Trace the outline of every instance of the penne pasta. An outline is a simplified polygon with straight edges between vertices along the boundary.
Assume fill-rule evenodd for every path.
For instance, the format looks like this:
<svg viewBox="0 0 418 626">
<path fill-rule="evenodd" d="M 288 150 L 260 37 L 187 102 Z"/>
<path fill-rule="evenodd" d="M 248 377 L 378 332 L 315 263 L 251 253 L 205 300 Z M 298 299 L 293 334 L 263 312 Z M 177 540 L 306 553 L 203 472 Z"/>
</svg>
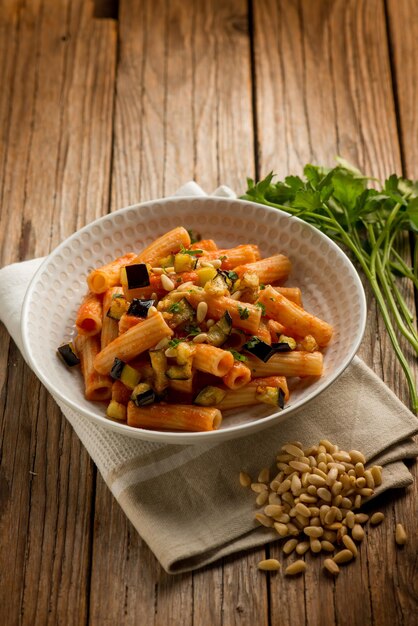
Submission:
<svg viewBox="0 0 418 626">
<path fill-rule="evenodd" d="M 231 270 L 240 265 L 253 262 L 260 258 L 260 253 L 257 245 L 245 244 L 229 249 L 220 249 L 210 252 L 205 252 L 200 258 L 203 260 L 215 260 L 220 259 L 222 262 L 221 268 L 225 270 Z"/>
<path fill-rule="evenodd" d="M 162 404 L 138 408 L 133 402 L 129 402 L 127 412 L 127 421 L 128 425 L 141 428 L 161 429 L 187 431 L 210 431 L 218 428 L 222 420 L 222 414 L 217 408 L 207 407 L 200 407 L 192 405 L 172 404 Z"/>
<path fill-rule="evenodd" d="M 282 376 L 270 376 L 272 377 L 260 378 L 252 381 L 247 385 L 235 390 L 228 390 L 222 400 L 217 406 L 221 411 L 254 405 L 259 403 L 259 400 L 257 396 L 257 388 L 261 385 L 275 387 L 277 387 L 283 391 L 285 395 L 285 401 L 289 400 L 289 391 L 286 378 Z"/>
<path fill-rule="evenodd" d="M 187 230 L 182 227 L 177 227 L 158 238 L 146 248 L 136 257 L 135 262 L 138 263 L 144 262 L 152 264 L 173 253 L 178 252 L 181 248 L 190 246 L 190 236 Z"/>
<path fill-rule="evenodd" d="M 200 371 L 209 373 L 219 377 L 225 376 L 234 365 L 234 358 L 231 352 L 206 344 L 196 344 L 193 357 L 193 366 Z"/>
<path fill-rule="evenodd" d="M 307 312 L 286 298 L 272 287 L 268 286 L 259 293 L 259 302 L 264 305 L 267 316 L 276 320 L 283 324 L 289 333 L 302 337 L 308 335 L 312 335 L 321 347 L 327 345 L 332 337 L 333 329 L 329 324 Z"/>
<path fill-rule="evenodd" d="M 81 370 L 84 379 L 86 399 L 94 401 L 103 401 L 111 398 L 113 381 L 109 376 L 103 375 L 97 372 L 94 366 L 94 360 L 100 349 L 100 341 L 98 336 L 82 336 L 78 335 L 75 340 L 75 344 L 78 355 L 80 359 Z"/>
<path fill-rule="evenodd" d="M 112 367 L 115 358 L 118 358 L 125 362 L 130 360 L 147 350 L 155 346 L 159 341 L 165 337 L 171 337 L 173 333 L 166 323 L 161 313 L 157 313 L 119 336 L 95 356 L 94 366 L 99 373 L 104 374 L 108 374 Z"/>
<path fill-rule="evenodd" d="M 235 361 L 232 368 L 223 377 L 223 384 L 230 389 L 237 389 L 248 384 L 251 380 L 251 371 L 245 364 L 241 362 Z"/>
<path fill-rule="evenodd" d="M 227 310 L 231 316 L 234 327 L 241 329 L 253 334 L 256 333 L 259 327 L 261 318 L 261 309 L 255 305 L 239 301 L 227 296 L 210 296 L 203 290 L 199 290 L 194 288 L 185 293 L 186 298 L 196 309 L 200 302 L 205 301 L 208 306 L 208 316 L 218 321 Z"/>
<path fill-rule="evenodd" d="M 286 334 L 286 330 L 284 326 L 275 320 L 269 319 L 267 322 L 267 327 L 270 333 L 271 340 L 270 343 L 277 342 L 279 339 L 280 335 L 285 334 Z"/>
<path fill-rule="evenodd" d="M 293 302 L 302 308 L 302 297 L 300 288 L 294 287 L 290 287 L 274 286 L 275 290 L 280 293 L 284 296 L 289 300 Z"/>
<path fill-rule="evenodd" d="M 271 345 L 272 341 L 271 340 L 271 334 L 269 330 L 266 322 L 262 321 L 261 320 L 258 328 L 254 335 L 266 343 L 270 345 Z"/>
<path fill-rule="evenodd" d="M 144 319 L 139 318 L 135 316 L 129 315 L 126 313 L 121 316 L 121 317 L 118 323 L 118 335 L 122 335 L 130 329 L 136 326 L 144 321 Z"/>
<path fill-rule="evenodd" d="M 275 375 L 290 377 L 321 376 L 323 369 L 323 356 L 321 352 L 290 351 L 292 352 L 279 353 L 274 355 L 265 363 L 256 357 L 248 356 L 247 364 L 251 371 L 253 377 L 259 377 Z"/>
<path fill-rule="evenodd" d="M 101 298 L 99 295 L 89 292 L 85 297 L 78 311 L 75 323 L 78 333 L 84 336 L 92 336 L 98 334 L 102 328 L 103 307 Z"/>
<path fill-rule="evenodd" d="M 289 258 L 283 255 L 279 254 L 250 263 L 241 264 L 233 269 L 240 277 L 246 272 L 253 272 L 257 274 L 261 284 L 267 284 L 286 280 L 291 270 L 291 264 Z"/>
<path fill-rule="evenodd" d="M 120 268 L 129 264 L 136 258 L 136 253 L 127 253 L 127 254 L 114 260 L 114 261 L 92 271 L 87 278 L 87 283 L 91 292 L 99 294 L 120 283 Z"/>
<path fill-rule="evenodd" d="M 207 240 L 201 240 L 191 245 L 190 244 L 190 249 L 193 250 L 202 250 L 206 252 L 210 252 L 218 250 L 218 247 L 214 240 L 210 239 L 205 239 Z"/>
</svg>

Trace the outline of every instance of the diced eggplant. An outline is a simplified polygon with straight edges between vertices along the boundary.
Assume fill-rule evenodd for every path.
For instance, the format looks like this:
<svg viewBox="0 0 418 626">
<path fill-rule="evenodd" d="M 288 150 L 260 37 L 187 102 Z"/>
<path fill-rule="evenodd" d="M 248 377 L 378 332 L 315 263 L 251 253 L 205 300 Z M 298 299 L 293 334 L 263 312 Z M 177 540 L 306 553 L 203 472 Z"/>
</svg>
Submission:
<svg viewBox="0 0 418 626">
<path fill-rule="evenodd" d="M 117 294 L 112 297 L 112 300 L 110 306 L 107 312 L 107 316 L 117 321 L 121 319 L 122 315 L 126 312 L 128 304 L 126 299 L 123 294 Z"/>
<path fill-rule="evenodd" d="M 80 360 L 76 354 L 74 346 L 72 342 L 69 342 L 58 347 L 58 352 L 68 367 L 72 367 L 79 364 Z"/>
<path fill-rule="evenodd" d="M 114 400 L 111 400 L 106 410 L 106 414 L 108 417 L 122 421 L 126 420 L 126 416 L 127 410 L 125 405 Z"/>
<path fill-rule="evenodd" d="M 129 290 L 138 288 L 142 288 L 150 285 L 150 279 L 148 269 L 146 263 L 139 263 L 125 266 L 127 285 Z"/>
<path fill-rule="evenodd" d="M 207 282 L 211 280 L 217 275 L 217 271 L 215 268 L 211 267 L 202 267 L 204 268 L 200 268 L 197 270 L 198 280 L 198 284 L 200 287 L 204 287 Z"/>
<path fill-rule="evenodd" d="M 235 281 L 237 281 L 239 277 L 237 273 L 233 271 L 227 271 L 219 270 L 218 272 L 223 278 L 229 290 L 230 291 L 231 291 L 234 285 Z"/>
<path fill-rule="evenodd" d="M 155 392 L 153 388 L 147 383 L 138 383 L 133 390 L 131 397 L 131 400 L 139 407 L 146 406 L 155 402 Z"/>
<path fill-rule="evenodd" d="M 138 384 L 141 377 L 140 372 L 127 364 L 123 361 L 117 358 L 115 358 L 110 374 L 110 376 L 116 380 L 120 380 L 124 385 L 130 389 L 134 389 L 134 387 Z"/>
<path fill-rule="evenodd" d="M 160 394 L 168 387 L 168 380 L 166 375 L 167 363 L 167 358 L 163 349 L 158 350 L 150 350 L 149 353 L 152 367 L 154 374 L 154 386 L 157 393 Z"/>
<path fill-rule="evenodd" d="M 280 388 L 279 389 L 279 399 L 278 404 L 279 402 L 279 406 L 282 410 L 284 408 L 285 400 L 285 395 L 284 391 Z"/>
<path fill-rule="evenodd" d="M 173 317 L 170 321 L 170 326 L 174 328 L 186 322 L 189 322 L 193 320 L 195 316 L 195 310 L 187 300 L 186 298 L 182 298 L 179 302 L 175 302 L 168 307 L 167 311 L 173 314 Z"/>
<path fill-rule="evenodd" d="M 192 374 L 191 368 L 188 364 L 186 365 L 173 365 L 168 368 L 166 372 L 167 377 L 172 380 L 186 380 L 190 379 Z"/>
<path fill-rule="evenodd" d="M 218 322 L 211 326 L 207 333 L 207 342 L 212 345 L 218 347 L 222 345 L 227 339 L 231 333 L 232 329 L 232 318 L 228 311 L 226 311 L 222 318 Z"/>
<path fill-rule="evenodd" d="M 221 402 L 224 398 L 226 394 L 226 391 L 218 387 L 212 386 L 205 386 L 198 394 L 193 401 L 193 403 L 202 406 L 215 406 Z"/>
<path fill-rule="evenodd" d="M 145 318 L 147 317 L 150 307 L 154 305 L 155 300 L 146 300 L 134 298 L 131 303 L 127 312 L 128 315 L 131 315 L 136 317 Z"/>
<path fill-rule="evenodd" d="M 267 362 L 275 353 L 280 352 L 287 352 L 293 349 L 286 343 L 278 342 L 270 345 L 258 338 L 254 336 L 248 341 L 243 345 L 243 349 L 250 353 L 264 362 Z"/>
<path fill-rule="evenodd" d="M 222 272 L 218 271 L 212 279 L 205 283 L 204 289 L 208 293 L 213 296 L 220 296 L 228 294 L 228 285 L 226 281 L 225 277 Z"/>
</svg>

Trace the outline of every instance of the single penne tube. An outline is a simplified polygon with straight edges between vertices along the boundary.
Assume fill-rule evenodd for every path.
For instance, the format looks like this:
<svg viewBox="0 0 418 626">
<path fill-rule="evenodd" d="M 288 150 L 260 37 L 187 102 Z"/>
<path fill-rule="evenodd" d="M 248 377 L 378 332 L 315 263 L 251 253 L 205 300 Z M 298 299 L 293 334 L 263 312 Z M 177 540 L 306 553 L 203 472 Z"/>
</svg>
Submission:
<svg viewBox="0 0 418 626">
<path fill-rule="evenodd" d="M 289 400 L 289 391 L 286 378 L 282 376 L 272 376 L 270 377 L 260 378 L 253 380 L 248 384 L 238 389 L 232 390 L 228 390 L 220 403 L 216 406 L 221 410 L 225 410 L 254 405 L 259 404 L 259 400 L 257 397 L 257 388 L 261 386 L 268 386 L 281 388 L 283 392 L 285 401 Z"/>
<path fill-rule="evenodd" d="M 267 322 L 267 327 L 270 333 L 271 340 L 270 343 L 278 342 L 280 335 L 285 334 L 286 334 L 286 329 L 283 325 L 276 321 L 270 318 Z"/>
<path fill-rule="evenodd" d="M 177 227 L 166 233 L 155 240 L 136 257 L 135 263 L 146 262 L 152 264 L 167 256 L 180 250 L 182 246 L 186 248 L 190 246 L 190 236 L 187 230 L 183 227 Z"/>
<path fill-rule="evenodd" d="M 97 355 L 94 361 L 94 366 L 99 373 L 106 374 L 110 372 L 115 358 L 118 358 L 125 362 L 130 360 L 147 350 L 155 346 L 159 341 L 165 337 L 171 337 L 173 332 L 166 323 L 161 313 L 158 313 L 145 319 L 142 323 L 138 324 L 119 336 L 101 351 Z"/>
<path fill-rule="evenodd" d="M 274 286 L 274 289 L 280 293 L 284 296 L 289 300 L 293 302 L 302 308 L 302 297 L 300 288 L 296 287 L 288 287 Z"/>
<path fill-rule="evenodd" d="M 232 368 L 228 372 L 223 378 L 223 384 L 230 389 L 237 389 L 246 385 L 250 382 L 251 378 L 251 371 L 243 362 L 235 361 Z"/>
<path fill-rule="evenodd" d="M 333 334 L 333 329 L 331 325 L 309 313 L 288 299 L 269 285 L 264 290 L 260 290 L 258 301 L 264 305 L 267 316 L 276 320 L 284 325 L 290 334 L 303 337 L 307 335 L 312 335 L 321 347 L 328 344 Z"/>
<path fill-rule="evenodd" d="M 181 393 L 189 394 L 193 393 L 194 379 L 194 372 L 192 369 L 192 375 L 189 379 L 183 380 L 169 380 L 169 388 Z"/>
<path fill-rule="evenodd" d="M 234 365 L 234 358 L 231 352 L 206 344 L 195 344 L 193 359 L 193 367 L 200 371 L 209 373 L 219 377 L 225 376 Z"/>
<path fill-rule="evenodd" d="M 84 336 L 92 336 L 98 334 L 102 330 L 103 307 L 101 296 L 91 292 L 89 292 L 85 297 L 81 305 L 78 310 L 75 323 L 78 333 Z"/>
<path fill-rule="evenodd" d="M 139 318 L 135 316 L 129 315 L 127 313 L 123 313 L 118 323 L 118 336 L 126 332 L 135 326 L 143 322 L 143 318 Z"/>
<path fill-rule="evenodd" d="M 87 400 L 96 401 L 102 401 L 110 399 L 112 394 L 112 380 L 109 376 L 100 374 L 94 369 L 94 360 L 100 349 L 100 340 L 98 335 L 92 336 L 86 336 L 78 335 L 75 340 L 75 346 L 80 360 L 80 364 L 85 386 L 85 396 Z"/>
<path fill-rule="evenodd" d="M 113 298 L 118 295 L 122 294 L 122 287 L 118 286 L 116 287 L 112 287 L 105 292 L 103 299 L 103 314 L 101 334 L 101 349 L 103 349 L 119 335 L 119 329 L 118 320 L 111 318 L 107 314 L 112 303 Z"/>
<path fill-rule="evenodd" d="M 271 338 L 271 334 L 268 328 L 267 323 L 262 320 L 261 320 L 258 328 L 254 335 L 266 343 L 270 345 L 271 345 L 272 341 Z"/>
<path fill-rule="evenodd" d="M 245 244 L 229 249 L 220 249 L 209 252 L 204 251 L 204 254 L 199 258 L 203 261 L 215 260 L 220 259 L 222 262 L 221 269 L 230 270 L 237 266 L 257 261 L 260 257 L 258 246 L 251 244 Z"/>
<path fill-rule="evenodd" d="M 222 414 L 217 408 L 178 404 L 159 404 L 146 407 L 136 407 L 133 402 L 129 402 L 127 410 L 127 422 L 129 426 L 140 428 L 163 429 L 169 430 L 192 431 L 198 432 L 203 431 L 210 431 L 218 428 L 222 420 Z"/>
<path fill-rule="evenodd" d="M 87 281 L 90 291 L 98 294 L 103 293 L 108 289 L 120 283 L 120 268 L 129 264 L 136 258 L 136 253 L 128 253 L 99 268 L 92 270 L 88 276 Z"/>
<path fill-rule="evenodd" d="M 241 264 L 233 269 L 241 277 L 246 272 L 253 272 L 257 274 L 261 284 L 268 284 L 273 282 L 286 280 L 291 270 L 291 263 L 287 256 L 279 254 L 249 263 Z"/>
<path fill-rule="evenodd" d="M 323 356 L 321 352 L 290 351 L 292 352 L 279 353 L 275 354 L 265 363 L 256 357 L 249 356 L 246 363 L 251 371 L 252 377 L 260 377 L 276 375 L 292 377 L 320 376 L 323 371 Z"/>
<path fill-rule="evenodd" d="M 195 309 L 200 302 L 205 301 L 208 305 L 208 312 L 207 317 L 218 320 L 228 311 L 231 316 L 234 328 L 239 328 L 253 334 L 256 332 L 259 327 L 262 313 L 260 307 L 250 303 L 242 302 L 226 296 L 211 296 L 202 289 L 197 289 L 193 288 L 185 292 L 185 297 Z"/>
</svg>

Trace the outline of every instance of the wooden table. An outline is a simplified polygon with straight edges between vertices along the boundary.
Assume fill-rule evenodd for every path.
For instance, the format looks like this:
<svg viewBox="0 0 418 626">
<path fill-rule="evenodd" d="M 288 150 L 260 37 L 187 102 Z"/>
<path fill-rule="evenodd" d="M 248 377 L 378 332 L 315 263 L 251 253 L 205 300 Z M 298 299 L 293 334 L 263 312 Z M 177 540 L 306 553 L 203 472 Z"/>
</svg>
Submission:
<svg viewBox="0 0 418 626">
<path fill-rule="evenodd" d="M 0 153 L 1 193 L 0 266 L 45 254 L 78 228 L 105 213 L 136 202 L 166 195 L 193 177 L 209 192 L 223 182 L 243 193 L 246 176 L 261 176 L 272 169 L 281 175 L 300 171 L 308 160 L 332 165 L 337 153 L 379 178 L 394 171 L 418 178 L 418 71 L 417 67 L 418 3 L 412 0 L 119 0 L 5 0 L 1 3 L 0 70 Z M 280 576 L 267 577 L 256 571 L 256 563 L 267 554 L 278 555 L 277 545 L 237 555 L 195 573 L 173 577 L 166 574 L 124 516 L 68 423 L 21 357 L 2 325 L 0 329 L 0 402 L 2 443 L 0 473 L 0 622 L 8 626 L 54 624 L 227 626 L 368 625 L 416 624 L 418 588 L 416 541 L 397 552 L 393 539 L 394 523 L 402 521 L 411 537 L 416 533 L 416 484 L 400 494 L 387 494 L 380 503 L 387 522 L 369 535 L 358 559 L 333 582 L 322 577 L 319 560 L 313 560 L 304 578 L 289 581 Z M 407 388 L 372 302 L 361 355 L 407 404 Z M 411 306 L 414 294 L 406 293 Z"/>
</svg>

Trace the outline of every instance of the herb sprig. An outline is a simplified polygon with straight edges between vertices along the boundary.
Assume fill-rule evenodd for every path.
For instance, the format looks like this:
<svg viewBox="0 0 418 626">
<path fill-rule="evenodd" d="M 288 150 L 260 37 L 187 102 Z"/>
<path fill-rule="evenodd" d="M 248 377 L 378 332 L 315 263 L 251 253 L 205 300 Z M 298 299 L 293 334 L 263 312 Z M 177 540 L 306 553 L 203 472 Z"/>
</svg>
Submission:
<svg viewBox="0 0 418 626">
<path fill-rule="evenodd" d="M 390 340 L 407 379 L 413 411 L 418 411 L 418 393 L 414 376 L 399 342 L 399 332 L 403 335 L 418 356 L 418 336 L 413 314 L 409 309 L 396 281 L 397 276 L 405 277 L 418 289 L 418 243 L 415 241 L 414 258 L 412 268 L 405 262 L 399 251 L 398 245 L 400 237 L 409 231 L 418 234 L 418 184 L 393 174 L 382 183 L 366 176 L 343 159 L 337 159 L 338 165 L 332 169 L 326 169 L 320 166 L 308 164 L 304 169 L 304 178 L 297 176 L 287 176 L 283 181 L 273 182 L 273 172 L 257 183 L 251 179 L 247 179 L 248 189 L 242 198 L 282 210 L 311 224 L 350 251 L 361 267 L 369 282 L 386 326 Z M 368 184 L 372 179 L 380 187 L 376 189 Z"/>
</svg>

